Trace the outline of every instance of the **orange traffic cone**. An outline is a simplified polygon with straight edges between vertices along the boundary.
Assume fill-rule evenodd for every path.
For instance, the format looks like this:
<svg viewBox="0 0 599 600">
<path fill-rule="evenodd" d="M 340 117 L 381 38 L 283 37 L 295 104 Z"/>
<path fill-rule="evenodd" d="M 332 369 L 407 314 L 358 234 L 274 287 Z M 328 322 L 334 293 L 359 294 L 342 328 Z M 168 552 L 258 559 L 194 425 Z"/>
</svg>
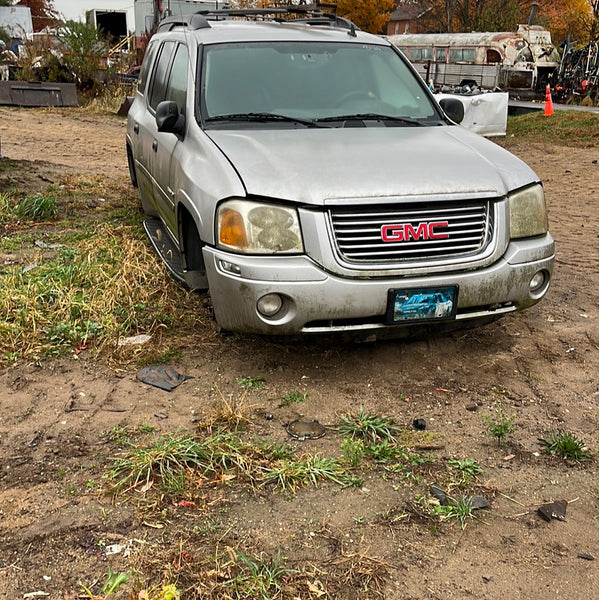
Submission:
<svg viewBox="0 0 599 600">
<path fill-rule="evenodd" d="M 554 114 L 554 110 L 553 105 L 551 94 L 550 86 L 549 83 L 546 87 L 546 93 L 544 113 L 545 116 L 549 116 Z"/>
</svg>

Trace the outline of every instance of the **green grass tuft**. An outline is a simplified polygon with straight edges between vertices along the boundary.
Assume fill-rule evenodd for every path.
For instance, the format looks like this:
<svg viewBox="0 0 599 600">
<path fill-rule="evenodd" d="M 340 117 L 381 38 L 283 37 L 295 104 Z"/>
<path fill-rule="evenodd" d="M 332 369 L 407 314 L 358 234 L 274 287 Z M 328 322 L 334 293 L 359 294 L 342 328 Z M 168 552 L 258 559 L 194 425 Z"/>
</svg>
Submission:
<svg viewBox="0 0 599 600">
<path fill-rule="evenodd" d="M 392 442 L 396 441 L 396 436 L 400 434 L 402 430 L 388 417 L 364 412 L 364 410 L 361 406 L 358 414 L 353 414 L 343 415 L 339 417 L 339 423 L 336 428 L 338 432 L 347 437 L 361 439 L 366 442 L 373 443 L 384 440 Z"/>
<path fill-rule="evenodd" d="M 34 221 L 49 221 L 55 219 L 58 214 L 57 200 L 55 196 L 51 195 L 36 194 L 32 196 L 26 196 L 20 200 L 16 207 L 16 214 L 22 218 Z"/>
<path fill-rule="evenodd" d="M 448 498 L 448 503 L 443 505 L 437 505 L 434 507 L 434 511 L 438 517 L 439 516 L 442 521 L 449 520 L 458 520 L 463 530 L 466 526 L 466 520 L 475 517 L 472 506 L 472 499 L 467 496 L 461 496 L 456 498 Z"/>
<path fill-rule="evenodd" d="M 592 458 L 592 454 L 587 448 L 584 440 L 564 430 L 559 430 L 553 433 L 546 439 L 539 438 L 540 443 L 548 454 L 576 462 L 582 462 Z"/>
</svg>

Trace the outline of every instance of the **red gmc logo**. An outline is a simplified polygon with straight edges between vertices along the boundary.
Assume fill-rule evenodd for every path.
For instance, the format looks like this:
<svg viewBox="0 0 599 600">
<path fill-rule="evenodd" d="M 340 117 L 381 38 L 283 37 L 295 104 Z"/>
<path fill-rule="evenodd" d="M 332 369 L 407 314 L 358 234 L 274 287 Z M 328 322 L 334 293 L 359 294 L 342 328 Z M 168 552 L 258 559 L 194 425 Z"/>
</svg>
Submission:
<svg viewBox="0 0 599 600">
<path fill-rule="evenodd" d="M 381 237 L 384 242 L 404 242 L 412 240 L 416 241 L 420 240 L 445 239 L 449 237 L 448 231 L 439 232 L 435 229 L 448 228 L 448 221 L 442 222 L 424 222 L 415 226 L 409 223 L 383 225 L 381 228 Z"/>
</svg>

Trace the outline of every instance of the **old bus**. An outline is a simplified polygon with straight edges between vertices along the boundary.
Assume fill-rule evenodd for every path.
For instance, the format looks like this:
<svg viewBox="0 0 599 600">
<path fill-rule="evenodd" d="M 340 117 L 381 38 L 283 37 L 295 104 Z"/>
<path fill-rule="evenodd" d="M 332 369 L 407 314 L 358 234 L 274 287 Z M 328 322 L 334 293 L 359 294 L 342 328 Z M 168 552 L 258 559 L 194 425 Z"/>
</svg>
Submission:
<svg viewBox="0 0 599 600">
<path fill-rule="evenodd" d="M 559 65 L 559 53 L 552 43 L 550 33 L 544 28 L 534 25 L 519 25 L 516 32 L 447 33 L 431 34 L 408 34 L 387 36 L 390 41 L 403 51 L 425 80 L 436 88 L 470 85 L 488 89 L 498 88 L 523 92 L 538 92 L 544 89 L 550 76 Z"/>
</svg>

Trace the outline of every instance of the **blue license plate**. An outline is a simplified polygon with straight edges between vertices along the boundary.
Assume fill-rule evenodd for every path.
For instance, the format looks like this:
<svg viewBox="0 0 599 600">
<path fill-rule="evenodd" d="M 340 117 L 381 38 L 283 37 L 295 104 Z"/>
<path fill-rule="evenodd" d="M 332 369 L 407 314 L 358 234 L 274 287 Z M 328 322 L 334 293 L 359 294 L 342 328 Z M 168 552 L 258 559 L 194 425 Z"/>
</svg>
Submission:
<svg viewBox="0 0 599 600">
<path fill-rule="evenodd" d="M 389 290 L 388 295 L 387 321 L 392 324 L 419 321 L 435 321 L 455 318 L 457 307 L 458 286 L 445 286 L 447 287 L 399 289 Z"/>
</svg>

